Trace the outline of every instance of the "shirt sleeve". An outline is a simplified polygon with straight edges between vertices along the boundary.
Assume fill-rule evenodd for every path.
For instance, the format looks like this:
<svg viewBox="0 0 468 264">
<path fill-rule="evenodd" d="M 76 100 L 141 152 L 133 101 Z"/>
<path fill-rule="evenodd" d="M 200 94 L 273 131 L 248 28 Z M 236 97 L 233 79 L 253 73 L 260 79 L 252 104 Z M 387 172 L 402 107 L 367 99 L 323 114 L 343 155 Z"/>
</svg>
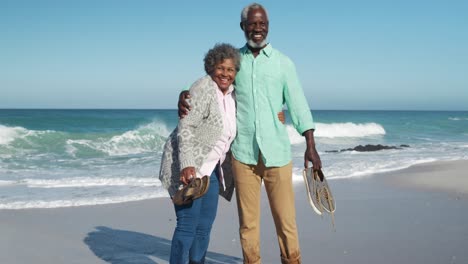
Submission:
<svg viewBox="0 0 468 264">
<path fill-rule="evenodd" d="M 191 86 L 192 85 L 188 85 L 184 86 L 182 90 L 181 91 L 181 92 L 188 91 L 189 91 L 189 90 Z"/>
<path fill-rule="evenodd" d="M 284 95 L 285 102 L 288 108 L 291 118 L 294 127 L 298 133 L 302 135 L 306 131 L 311 129 L 315 129 L 315 126 L 309 106 L 306 99 L 300 82 L 298 77 L 294 63 L 289 59 L 285 58 L 282 63 L 282 69 L 284 73 L 285 86 L 283 91 Z"/>
</svg>

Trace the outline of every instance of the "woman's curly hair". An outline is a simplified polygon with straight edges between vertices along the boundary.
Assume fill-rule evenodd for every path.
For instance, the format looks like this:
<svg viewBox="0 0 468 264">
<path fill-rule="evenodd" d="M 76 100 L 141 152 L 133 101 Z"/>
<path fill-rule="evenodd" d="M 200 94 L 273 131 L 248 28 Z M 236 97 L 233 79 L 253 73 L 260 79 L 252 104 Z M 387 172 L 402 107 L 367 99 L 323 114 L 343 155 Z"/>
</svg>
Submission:
<svg viewBox="0 0 468 264">
<path fill-rule="evenodd" d="M 238 72 L 240 68 L 240 55 L 238 49 L 231 45 L 226 43 L 217 43 L 213 48 L 209 50 L 205 56 L 204 61 L 204 67 L 207 74 L 210 75 L 215 71 L 215 66 L 220 63 L 222 63 L 226 59 L 232 59 L 235 66 L 236 72 Z"/>
</svg>

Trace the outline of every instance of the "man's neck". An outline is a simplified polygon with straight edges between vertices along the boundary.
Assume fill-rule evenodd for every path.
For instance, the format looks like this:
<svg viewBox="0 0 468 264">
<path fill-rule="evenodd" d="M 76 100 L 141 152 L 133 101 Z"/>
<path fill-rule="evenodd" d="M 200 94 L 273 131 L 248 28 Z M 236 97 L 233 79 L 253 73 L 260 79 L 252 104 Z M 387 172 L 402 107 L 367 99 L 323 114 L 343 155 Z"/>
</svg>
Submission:
<svg viewBox="0 0 468 264">
<path fill-rule="evenodd" d="M 264 46 L 260 48 L 254 48 L 247 44 L 248 49 L 251 51 L 254 57 L 257 57 L 261 50 L 267 46 L 267 44 Z"/>
</svg>

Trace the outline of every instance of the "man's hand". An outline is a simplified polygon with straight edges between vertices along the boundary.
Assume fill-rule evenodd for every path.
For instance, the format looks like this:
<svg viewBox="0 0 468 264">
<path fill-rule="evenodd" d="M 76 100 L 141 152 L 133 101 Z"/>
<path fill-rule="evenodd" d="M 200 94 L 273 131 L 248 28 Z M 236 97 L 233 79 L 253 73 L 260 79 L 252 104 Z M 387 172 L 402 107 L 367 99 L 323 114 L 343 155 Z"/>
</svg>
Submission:
<svg viewBox="0 0 468 264">
<path fill-rule="evenodd" d="M 186 100 L 189 99 L 190 99 L 190 95 L 189 91 L 182 91 L 179 96 L 178 107 L 178 112 L 179 118 L 183 118 L 184 116 L 188 114 L 188 113 L 191 109 L 191 107 Z"/>
<path fill-rule="evenodd" d="M 320 157 L 315 147 L 314 132 L 313 128 L 309 130 L 306 131 L 302 134 L 305 136 L 306 140 L 307 147 L 304 156 L 304 168 L 308 168 L 308 165 L 309 161 L 312 162 L 313 167 L 313 170 L 318 170 L 322 168 L 322 165 Z"/>
<path fill-rule="evenodd" d="M 319 155 L 315 147 L 311 147 L 313 148 L 307 148 L 304 155 L 304 167 L 308 169 L 308 165 L 309 161 L 312 162 L 313 167 L 312 165 L 313 170 L 318 170 L 322 168 L 321 160 Z"/>
<path fill-rule="evenodd" d="M 186 185 L 194 178 L 196 177 L 196 172 L 194 167 L 185 167 L 181 172 L 180 181 Z"/>
<path fill-rule="evenodd" d="M 285 116 L 283 111 L 280 112 L 279 111 L 277 115 L 279 120 L 282 124 L 285 124 Z"/>
</svg>

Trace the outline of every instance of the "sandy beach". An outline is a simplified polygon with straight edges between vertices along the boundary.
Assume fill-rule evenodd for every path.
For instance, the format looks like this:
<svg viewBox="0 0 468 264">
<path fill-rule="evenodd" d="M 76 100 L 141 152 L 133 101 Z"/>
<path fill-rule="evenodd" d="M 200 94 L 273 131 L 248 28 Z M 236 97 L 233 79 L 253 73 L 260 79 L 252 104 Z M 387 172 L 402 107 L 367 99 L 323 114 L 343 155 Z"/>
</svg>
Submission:
<svg viewBox="0 0 468 264">
<path fill-rule="evenodd" d="M 296 183 L 296 197 L 297 219 L 303 259 L 303 263 L 430 263 L 439 264 L 468 263 L 468 161 L 438 162 L 414 166 L 404 170 L 359 178 L 329 181 L 337 202 L 336 223 L 336 233 L 332 228 L 330 218 L 317 216 L 307 202 L 303 183 Z M 167 263 L 170 249 L 170 242 L 175 223 L 173 207 L 167 197 L 150 200 L 108 205 L 45 209 L 0 210 L 0 264 L 40 263 L 47 264 L 70 263 L 140 263 L 144 264 Z M 229 203 L 221 199 L 217 218 L 213 228 L 207 263 L 243 263 L 238 236 L 238 222 L 235 202 Z M 262 263 L 279 263 L 279 253 L 266 195 L 262 195 Z"/>
</svg>

